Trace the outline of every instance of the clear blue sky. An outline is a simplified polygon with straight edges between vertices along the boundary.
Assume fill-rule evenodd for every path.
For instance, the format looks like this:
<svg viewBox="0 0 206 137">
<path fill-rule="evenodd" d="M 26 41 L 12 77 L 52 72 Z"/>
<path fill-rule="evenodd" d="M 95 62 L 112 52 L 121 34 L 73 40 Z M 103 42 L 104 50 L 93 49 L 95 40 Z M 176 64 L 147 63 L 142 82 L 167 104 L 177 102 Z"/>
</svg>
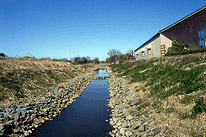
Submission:
<svg viewBox="0 0 206 137">
<path fill-rule="evenodd" d="M 101 61 L 109 57 L 107 54 L 109 50 L 114 49 L 118 50 L 124 54 L 129 50 L 134 50 L 140 46 L 154 35 L 160 30 L 166 27 L 187 15 L 206 5 L 206 0 L 192 0 L 186 1 L 174 0 L 0 0 L 0 53 L 4 53 L 11 57 L 23 57 L 27 55 L 36 57 L 37 58 L 45 57 L 56 58 L 65 58 L 69 59 L 72 57 L 84 57 L 89 56 L 93 60 L 96 56 Z"/>
</svg>

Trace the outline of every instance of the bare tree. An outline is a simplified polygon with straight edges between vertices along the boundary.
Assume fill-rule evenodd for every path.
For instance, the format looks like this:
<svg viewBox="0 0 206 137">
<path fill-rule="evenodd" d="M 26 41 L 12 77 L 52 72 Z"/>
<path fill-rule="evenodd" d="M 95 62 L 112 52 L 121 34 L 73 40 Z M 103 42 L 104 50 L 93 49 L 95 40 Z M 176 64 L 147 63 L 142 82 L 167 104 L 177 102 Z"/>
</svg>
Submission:
<svg viewBox="0 0 206 137">
<path fill-rule="evenodd" d="M 129 59 L 134 58 L 134 54 L 133 50 L 128 50 L 126 53 L 127 57 L 127 61 Z"/>
<path fill-rule="evenodd" d="M 133 56 L 133 50 L 129 50 L 125 53 L 131 56 Z"/>
<path fill-rule="evenodd" d="M 114 57 L 112 56 L 117 57 L 122 54 L 120 51 L 113 49 L 111 50 L 107 53 L 110 57 Z"/>
<path fill-rule="evenodd" d="M 97 57 L 93 59 L 93 63 L 97 63 L 98 65 L 99 61 L 99 57 L 98 59 Z"/>
<path fill-rule="evenodd" d="M 87 58 L 87 62 L 90 63 L 91 61 L 90 57 L 89 56 L 85 57 Z"/>
<path fill-rule="evenodd" d="M 128 59 L 128 55 L 126 54 L 121 54 L 119 57 L 119 61 L 121 62 Z"/>
<path fill-rule="evenodd" d="M 109 58 L 106 58 L 106 63 L 110 63 L 110 62 Z"/>
<path fill-rule="evenodd" d="M 85 57 L 82 58 L 84 64 L 88 63 L 87 62 L 87 58 Z"/>
</svg>

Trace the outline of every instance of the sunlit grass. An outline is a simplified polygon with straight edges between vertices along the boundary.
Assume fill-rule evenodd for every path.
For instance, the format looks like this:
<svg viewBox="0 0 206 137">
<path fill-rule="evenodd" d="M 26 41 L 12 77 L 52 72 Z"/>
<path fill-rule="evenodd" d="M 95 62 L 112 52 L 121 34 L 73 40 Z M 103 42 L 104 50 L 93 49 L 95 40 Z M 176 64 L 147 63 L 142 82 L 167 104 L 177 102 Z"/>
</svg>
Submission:
<svg viewBox="0 0 206 137">
<path fill-rule="evenodd" d="M 0 88 L 3 90 L 0 90 L 0 101 L 4 101 L 4 100 L 9 98 L 10 93 L 14 95 L 17 99 L 22 98 L 24 98 L 28 96 L 36 95 L 47 92 L 46 91 L 46 89 L 51 89 L 58 85 L 60 83 L 65 82 L 75 77 L 76 76 L 84 74 L 88 72 L 90 68 L 94 66 L 95 65 L 90 64 L 80 65 L 76 65 L 76 66 L 71 63 L 62 61 L 52 61 L 51 59 L 47 58 L 37 60 L 33 61 L 30 61 L 29 57 L 25 57 L 27 58 L 13 58 L 5 60 L 0 60 L 0 65 L 4 67 L 2 71 L 0 71 Z M 26 93 L 31 91 L 31 94 Z M 8 89 L 7 91 L 4 89 Z"/>
<path fill-rule="evenodd" d="M 165 65 L 161 63 L 156 65 L 153 64 L 153 62 L 149 62 L 139 65 L 136 64 L 138 63 L 130 63 L 130 62 L 123 64 L 113 64 L 109 66 L 111 67 L 113 72 L 115 72 L 122 73 L 117 76 L 131 76 L 132 79 L 131 79 L 130 83 L 137 82 L 147 81 L 146 85 L 144 86 L 146 87 L 150 86 L 150 94 L 148 94 L 148 98 L 155 97 L 156 97 L 162 100 L 167 98 L 171 96 L 186 95 L 182 100 L 179 101 L 184 104 L 188 104 L 198 98 L 197 96 L 191 96 L 186 94 L 189 94 L 200 90 L 204 90 L 206 89 L 205 80 L 204 82 L 205 76 L 206 75 L 201 75 L 199 78 L 199 75 L 203 73 L 206 69 L 206 65 L 203 65 L 193 66 L 201 63 L 201 60 L 197 59 L 187 59 L 189 60 L 176 61 L 172 61 L 169 63 L 176 63 L 173 66 L 168 64 Z M 156 101 L 153 105 L 153 107 L 159 114 L 162 110 L 162 106 L 161 101 Z M 172 113 L 175 109 L 174 108 L 170 108 L 166 110 L 168 113 Z M 192 68 L 189 71 L 181 69 L 183 66 Z M 147 90 L 143 88 L 142 91 L 144 92 Z M 141 109 L 146 106 L 141 106 L 143 107 L 138 107 Z M 144 70 L 147 70 L 142 73 L 139 73 Z M 131 68 L 133 67 L 131 66 L 137 65 L 136 67 Z M 163 89 L 165 89 L 168 88 L 167 92 Z M 138 89 L 136 92 L 140 91 Z M 148 81 L 146 80 L 151 79 Z M 176 84 L 179 83 L 178 85 Z"/>
</svg>

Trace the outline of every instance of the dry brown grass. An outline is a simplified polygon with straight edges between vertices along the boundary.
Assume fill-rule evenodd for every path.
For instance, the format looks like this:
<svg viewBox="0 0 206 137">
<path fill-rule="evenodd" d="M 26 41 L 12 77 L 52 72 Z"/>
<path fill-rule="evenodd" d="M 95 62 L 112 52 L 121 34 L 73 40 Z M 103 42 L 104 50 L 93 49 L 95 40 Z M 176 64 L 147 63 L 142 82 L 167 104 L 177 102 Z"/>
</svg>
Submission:
<svg viewBox="0 0 206 137">
<path fill-rule="evenodd" d="M 7 60 L 0 60 L 0 95 L 1 99 L 0 104 L 1 106 L 5 106 L 11 103 L 12 104 L 19 100 L 25 100 L 30 98 L 34 96 L 42 94 L 46 92 L 46 90 L 50 90 L 62 83 L 64 83 L 68 82 L 74 77 L 83 75 L 92 71 L 93 68 L 100 66 L 100 65 L 93 64 L 79 65 L 73 65 L 73 64 L 69 62 L 59 61 L 51 61 L 53 60 L 47 58 L 45 59 L 41 59 L 41 60 L 34 58 L 30 57 L 16 58 L 9 57 L 5 59 Z M 25 97 L 23 98 L 18 98 L 15 94 L 17 93 L 17 89 L 23 92 L 24 92 Z M 14 82 L 16 88 L 12 89 L 12 86 L 14 86 Z"/>
</svg>

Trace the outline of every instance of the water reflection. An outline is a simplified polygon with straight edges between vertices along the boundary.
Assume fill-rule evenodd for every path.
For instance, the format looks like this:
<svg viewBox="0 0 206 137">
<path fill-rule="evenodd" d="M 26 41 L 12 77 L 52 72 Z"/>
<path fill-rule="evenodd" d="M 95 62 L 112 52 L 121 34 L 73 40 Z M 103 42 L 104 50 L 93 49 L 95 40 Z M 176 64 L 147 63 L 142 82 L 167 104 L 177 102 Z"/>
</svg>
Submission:
<svg viewBox="0 0 206 137">
<path fill-rule="evenodd" d="M 105 137 L 105 136 L 109 137 L 108 132 L 109 132 L 115 129 L 114 128 L 110 126 L 109 122 L 105 121 L 110 119 L 111 109 L 106 105 L 108 104 L 107 99 L 110 99 L 108 89 L 109 85 L 106 79 L 96 79 L 98 80 L 93 80 L 87 87 L 84 92 L 82 92 L 80 97 L 76 98 L 76 100 L 73 104 L 69 106 L 59 115 L 56 116 L 54 120 L 48 122 L 48 124 L 42 127 L 35 133 L 31 136 L 46 137 L 99 137 Z M 106 68 L 101 68 L 98 73 L 98 76 L 102 76 L 109 75 L 106 71 Z M 105 73 L 107 73 L 108 74 L 102 75 Z"/>
<path fill-rule="evenodd" d="M 97 73 L 94 77 L 110 77 L 111 75 L 107 72 L 106 67 L 101 67 L 103 68 L 99 68 L 97 71 L 96 69 Z"/>
</svg>

